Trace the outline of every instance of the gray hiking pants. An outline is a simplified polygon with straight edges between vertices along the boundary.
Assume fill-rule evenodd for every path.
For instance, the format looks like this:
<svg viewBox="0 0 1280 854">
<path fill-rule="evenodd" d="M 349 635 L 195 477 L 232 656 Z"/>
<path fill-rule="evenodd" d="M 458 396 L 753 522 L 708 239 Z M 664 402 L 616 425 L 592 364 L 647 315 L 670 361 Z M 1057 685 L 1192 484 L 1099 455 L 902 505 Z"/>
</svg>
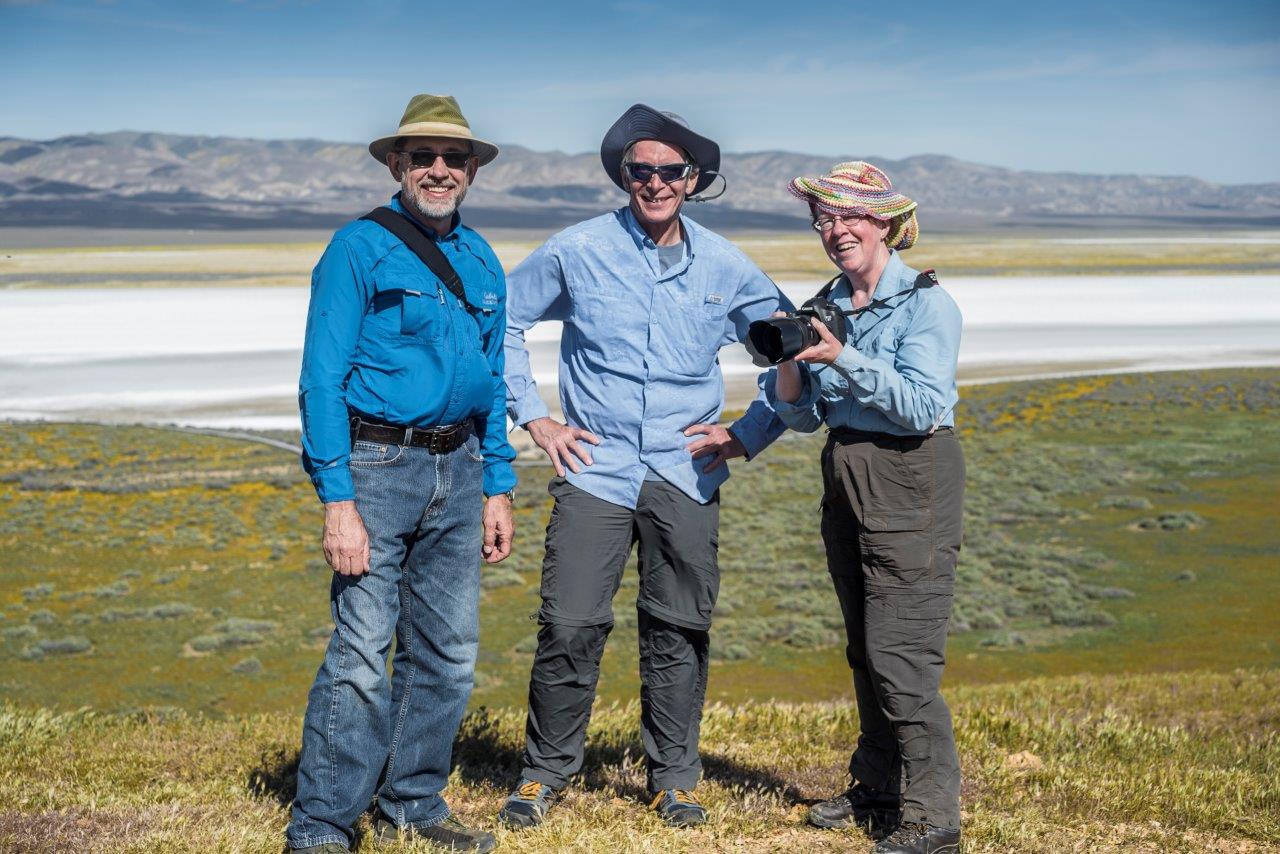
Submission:
<svg viewBox="0 0 1280 854">
<path fill-rule="evenodd" d="M 613 625 L 612 603 L 633 544 L 639 543 L 639 662 L 641 681 L 641 737 L 646 756 L 649 790 L 694 788 L 700 779 L 699 730 L 707 683 L 710 625 L 719 585 L 717 557 L 719 498 L 703 506 L 666 482 L 645 481 L 634 510 L 599 499 L 557 477 L 548 488 L 555 500 L 547 531 L 541 590 L 540 628 L 530 683 L 522 777 L 559 789 L 582 768 L 586 732 L 606 639 Z"/>
<path fill-rule="evenodd" d="M 821 457 L 824 482 L 822 532 L 830 571 L 843 614 L 848 639 L 848 653 L 862 731 L 849 765 L 853 778 L 874 789 L 903 794 L 903 821 L 959 829 L 960 770 L 949 709 L 939 692 L 957 559 L 961 543 L 964 466 L 960 445 L 952 430 L 943 428 L 930 437 L 899 437 L 834 429 Z"/>
</svg>

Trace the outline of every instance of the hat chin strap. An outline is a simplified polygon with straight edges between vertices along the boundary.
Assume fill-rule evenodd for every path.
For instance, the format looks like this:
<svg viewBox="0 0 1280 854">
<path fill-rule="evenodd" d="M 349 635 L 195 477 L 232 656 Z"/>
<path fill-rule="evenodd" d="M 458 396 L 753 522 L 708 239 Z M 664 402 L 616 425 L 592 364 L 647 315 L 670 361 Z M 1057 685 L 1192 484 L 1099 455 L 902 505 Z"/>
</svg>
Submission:
<svg viewBox="0 0 1280 854">
<path fill-rule="evenodd" d="M 697 203 L 711 201 L 720 198 L 727 190 L 727 181 L 721 173 L 714 172 L 712 184 L 708 184 L 708 190 L 717 177 L 722 181 L 722 189 L 715 196 L 704 197 L 700 195 L 687 197 L 685 201 Z"/>
</svg>

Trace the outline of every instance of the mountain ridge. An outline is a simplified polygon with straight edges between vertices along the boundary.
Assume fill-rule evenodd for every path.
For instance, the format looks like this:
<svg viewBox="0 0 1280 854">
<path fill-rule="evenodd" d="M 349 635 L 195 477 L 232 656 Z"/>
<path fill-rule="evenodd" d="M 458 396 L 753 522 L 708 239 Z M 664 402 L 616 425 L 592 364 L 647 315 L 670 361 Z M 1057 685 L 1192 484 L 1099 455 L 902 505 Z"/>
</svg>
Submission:
<svg viewBox="0 0 1280 854">
<path fill-rule="evenodd" d="M 331 228 L 390 196 L 396 185 L 360 144 L 311 139 L 274 140 L 125 130 L 69 135 L 46 140 L 0 137 L 0 226 L 58 226 L 176 228 Z M 1280 224 L 1280 183 L 1219 184 L 1188 176 L 1031 171 L 970 162 L 946 154 L 926 153 L 897 159 L 851 155 L 841 158 L 776 149 L 723 154 L 721 168 L 729 189 L 723 198 L 691 209 L 697 219 L 715 227 L 789 230 L 804 223 L 806 211 L 784 188 L 796 174 L 820 174 L 842 159 L 867 159 L 885 169 L 897 187 L 920 202 L 920 216 L 937 226 L 1086 225 L 1095 220 L 1134 225 L 1186 224 L 1266 226 Z M 543 229 L 560 227 L 623 203 L 626 199 L 604 174 L 595 152 L 538 151 L 508 143 L 499 159 L 481 171 L 465 203 L 469 222 L 482 226 Z"/>
</svg>

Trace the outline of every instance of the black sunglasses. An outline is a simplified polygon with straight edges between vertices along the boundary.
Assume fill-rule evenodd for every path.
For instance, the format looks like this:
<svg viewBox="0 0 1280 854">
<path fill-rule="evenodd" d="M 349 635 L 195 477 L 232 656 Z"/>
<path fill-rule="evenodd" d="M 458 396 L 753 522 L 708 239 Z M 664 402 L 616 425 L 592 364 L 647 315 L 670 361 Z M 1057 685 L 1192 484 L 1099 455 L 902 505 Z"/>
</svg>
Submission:
<svg viewBox="0 0 1280 854">
<path fill-rule="evenodd" d="M 648 182 L 655 173 L 663 183 L 671 183 L 687 177 L 692 169 L 692 164 L 682 163 L 657 165 L 637 162 L 629 162 L 624 165 L 627 173 L 632 180 L 643 184 Z"/>
<path fill-rule="evenodd" d="M 472 152 L 443 152 L 439 153 L 428 149 L 417 150 L 401 152 L 409 157 L 411 163 L 414 168 L 428 168 L 434 165 L 437 158 L 442 158 L 449 169 L 464 169 L 472 156 Z"/>
</svg>

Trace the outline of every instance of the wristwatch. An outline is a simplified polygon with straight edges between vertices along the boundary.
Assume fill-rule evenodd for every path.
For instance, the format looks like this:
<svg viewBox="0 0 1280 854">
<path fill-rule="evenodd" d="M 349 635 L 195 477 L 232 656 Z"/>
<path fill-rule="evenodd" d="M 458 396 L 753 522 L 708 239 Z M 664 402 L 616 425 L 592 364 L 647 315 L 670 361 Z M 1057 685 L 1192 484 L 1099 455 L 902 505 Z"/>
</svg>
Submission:
<svg viewBox="0 0 1280 854">
<path fill-rule="evenodd" d="M 490 498 L 494 497 L 503 496 L 507 497 L 510 502 L 514 505 L 515 501 L 515 497 L 516 491 L 514 487 L 513 488 L 503 493 L 498 493 L 493 496 L 489 496 Z"/>
</svg>

